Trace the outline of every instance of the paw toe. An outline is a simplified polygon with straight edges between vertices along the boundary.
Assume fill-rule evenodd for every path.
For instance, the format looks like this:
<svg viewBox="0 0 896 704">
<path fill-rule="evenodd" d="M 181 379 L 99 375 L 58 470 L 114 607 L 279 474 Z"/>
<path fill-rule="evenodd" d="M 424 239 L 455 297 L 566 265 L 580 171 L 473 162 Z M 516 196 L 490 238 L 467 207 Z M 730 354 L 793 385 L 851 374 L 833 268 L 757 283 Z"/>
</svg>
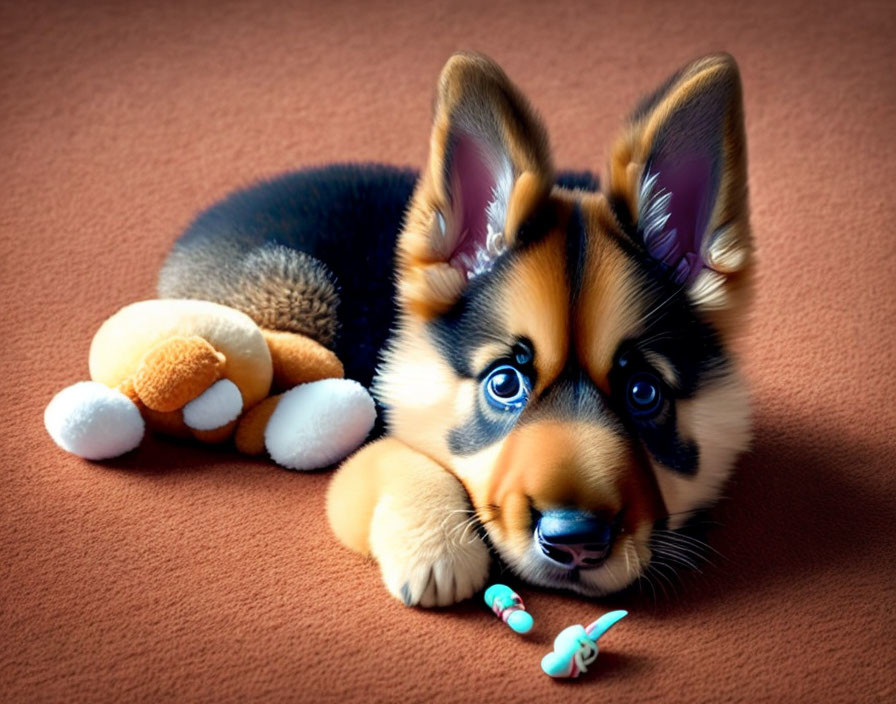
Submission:
<svg viewBox="0 0 896 704">
<path fill-rule="evenodd" d="M 440 556 L 433 559 L 418 555 L 410 557 L 407 563 L 392 563 L 381 560 L 381 569 L 387 589 L 407 606 L 444 607 L 466 600 L 485 584 L 488 572 L 489 557 L 487 549 L 483 543 L 478 541 L 467 545 L 459 552 L 448 550 Z"/>
</svg>

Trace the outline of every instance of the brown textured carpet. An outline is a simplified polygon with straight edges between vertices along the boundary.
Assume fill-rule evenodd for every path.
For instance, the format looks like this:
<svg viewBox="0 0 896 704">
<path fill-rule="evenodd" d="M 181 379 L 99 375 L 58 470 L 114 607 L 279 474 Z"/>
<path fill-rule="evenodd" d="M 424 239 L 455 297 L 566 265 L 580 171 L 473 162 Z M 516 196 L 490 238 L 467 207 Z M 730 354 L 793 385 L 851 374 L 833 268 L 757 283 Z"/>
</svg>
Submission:
<svg viewBox="0 0 896 704">
<path fill-rule="evenodd" d="M 9 701 L 750 701 L 893 701 L 896 696 L 894 370 L 896 315 L 894 236 L 896 24 L 892 2 L 714 2 L 484 3 L 358 3 L 69 2 L 4 2 L 0 23 L 0 281 L 2 288 L 0 418 L 0 698 Z M 41 411 L 54 392 L 85 375 L 89 340 L 101 321 L 124 304 L 153 295 L 156 270 L 169 244 L 196 211 L 235 187 L 289 168 L 335 160 L 375 160 L 420 166 L 426 153 L 433 82 L 444 59 L 457 48 L 483 49 L 499 60 L 546 116 L 559 166 L 604 168 L 609 140 L 636 99 L 684 62 L 703 52 L 725 48 L 740 60 L 745 84 L 754 227 L 762 256 L 756 315 L 744 345 L 746 367 L 755 387 L 756 443 L 719 510 L 712 543 L 724 556 L 656 603 L 650 595 L 600 603 L 531 590 L 522 592 L 537 621 L 532 637 L 521 640 L 476 603 L 440 612 L 408 610 L 387 596 L 375 568 L 337 546 L 325 523 L 322 497 L 329 474 L 294 474 L 226 452 L 154 441 L 124 459 L 96 466 L 63 454 L 44 432 Z M 611 605 L 628 607 L 632 615 L 606 637 L 598 664 L 586 681 L 558 685 L 540 673 L 539 660 L 560 628 L 593 619 Z"/>
</svg>

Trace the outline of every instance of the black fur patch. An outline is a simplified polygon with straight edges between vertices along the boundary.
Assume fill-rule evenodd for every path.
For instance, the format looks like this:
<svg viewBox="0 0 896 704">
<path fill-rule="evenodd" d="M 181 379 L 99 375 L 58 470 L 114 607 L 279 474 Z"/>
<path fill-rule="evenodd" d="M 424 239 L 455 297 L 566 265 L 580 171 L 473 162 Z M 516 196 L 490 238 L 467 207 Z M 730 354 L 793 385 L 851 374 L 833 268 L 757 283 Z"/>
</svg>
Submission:
<svg viewBox="0 0 896 704">
<path fill-rule="evenodd" d="M 405 210 L 417 178 L 416 171 L 387 166 L 343 164 L 292 172 L 234 193 L 199 215 L 175 245 L 196 260 L 214 261 L 218 256 L 222 268 L 235 257 L 247 257 L 266 245 L 279 244 L 308 254 L 323 262 L 333 276 L 340 299 L 341 331 L 333 349 L 343 362 L 347 376 L 369 386 L 379 351 L 385 342 L 394 319 L 394 248 Z"/>
<path fill-rule="evenodd" d="M 582 190 L 592 192 L 596 192 L 600 189 L 598 177 L 591 172 L 586 170 L 580 171 L 563 171 L 558 174 L 556 180 L 556 184 L 561 187 L 571 190 Z"/>
<path fill-rule="evenodd" d="M 587 235 L 581 209 L 577 203 L 574 207 L 567 226 L 566 239 L 566 272 L 570 290 L 573 296 L 573 301 L 577 300 L 584 276 L 584 270 L 586 258 Z"/>
<path fill-rule="evenodd" d="M 449 449 L 454 455 L 461 456 L 473 455 L 498 441 L 510 432 L 517 422 L 519 414 L 512 411 L 488 413 L 483 407 L 484 402 L 480 395 L 479 400 L 472 416 L 462 425 L 451 429 L 448 438 Z"/>
</svg>

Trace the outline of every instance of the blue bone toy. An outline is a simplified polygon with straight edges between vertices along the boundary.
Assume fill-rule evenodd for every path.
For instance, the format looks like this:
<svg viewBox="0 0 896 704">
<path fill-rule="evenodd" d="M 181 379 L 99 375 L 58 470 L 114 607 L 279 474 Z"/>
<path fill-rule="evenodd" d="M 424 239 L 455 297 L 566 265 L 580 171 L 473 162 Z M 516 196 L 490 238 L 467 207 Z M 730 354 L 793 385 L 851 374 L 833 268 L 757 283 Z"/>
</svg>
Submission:
<svg viewBox="0 0 896 704">
<path fill-rule="evenodd" d="M 493 611 L 501 619 L 514 631 L 521 634 L 529 633 L 533 626 L 533 618 L 525 609 L 522 599 L 511 589 L 507 586 L 502 584 L 494 584 L 485 591 L 484 598 L 485 602 Z"/>
<path fill-rule="evenodd" d="M 555 639 L 553 652 L 547 654 L 542 660 L 541 665 L 544 672 L 554 678 L 575 678 L 587 671 L 587 667 L 596 660 L 598 653 L 597 640 L 618 621 L 627 615 L 626 610 L 617 610 L 606 613 L 587 627 L 576 625 L 565 628 Z"/>
</svg>

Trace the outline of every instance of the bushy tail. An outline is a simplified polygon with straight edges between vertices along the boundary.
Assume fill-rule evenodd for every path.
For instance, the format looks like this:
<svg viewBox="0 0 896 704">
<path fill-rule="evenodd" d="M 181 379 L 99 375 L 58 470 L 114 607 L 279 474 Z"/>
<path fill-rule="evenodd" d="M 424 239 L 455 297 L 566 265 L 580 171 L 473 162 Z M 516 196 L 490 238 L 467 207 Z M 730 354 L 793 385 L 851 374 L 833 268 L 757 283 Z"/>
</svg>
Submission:
<svg viewBox="0 0 896 704">
<path fill-rule="evenodd" d="M 320 261 L 307 254 L 283 245 L 268 243 L 250 248 L 222 241 L 200 243 L 181 241 L 175 245 L 160 272 L 158 287 L 159 295 L 164 298 L 190 298 L 207 300 L 232 307 L 249 315 L 260 327 L 303 334 L 332 349 L 339 327 L 337 312 L 339 300 L 333 276 Z"/>
</svg>

